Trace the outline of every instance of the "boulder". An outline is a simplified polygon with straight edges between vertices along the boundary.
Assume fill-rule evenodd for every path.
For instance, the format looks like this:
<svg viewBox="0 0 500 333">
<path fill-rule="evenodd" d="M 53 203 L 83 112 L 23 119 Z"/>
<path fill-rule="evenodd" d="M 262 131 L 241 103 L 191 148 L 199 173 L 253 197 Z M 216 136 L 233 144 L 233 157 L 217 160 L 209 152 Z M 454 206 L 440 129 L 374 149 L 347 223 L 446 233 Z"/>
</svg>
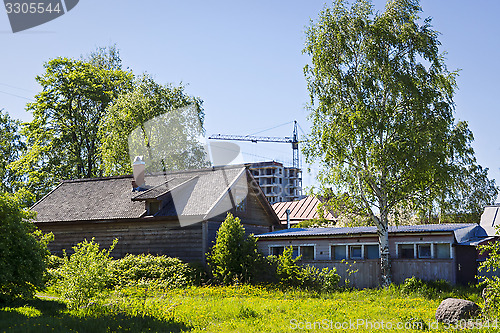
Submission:
<svg viewBox="0 0 500 333">
<path fill-rule="evenodd" d="M 452 298 L 448 298 L 443 300 L 437 309 L 435 316 L 436 320 L 441 322 L 445 321 L 449 323 L 457 322 L 458 320 L 465 319 L 469 319 L 474 317 L 480 314 L 481 310 L 479 306 L 475 303 L 471 301 L 460 299 Z"/>
</svg>

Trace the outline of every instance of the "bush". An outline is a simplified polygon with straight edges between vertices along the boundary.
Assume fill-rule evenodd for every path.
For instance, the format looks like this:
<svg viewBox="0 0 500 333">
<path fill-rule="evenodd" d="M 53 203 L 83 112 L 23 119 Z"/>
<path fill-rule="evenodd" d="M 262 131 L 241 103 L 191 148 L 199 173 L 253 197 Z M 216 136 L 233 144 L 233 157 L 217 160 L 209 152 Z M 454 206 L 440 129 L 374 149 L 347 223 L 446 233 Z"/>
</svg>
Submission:
<svg viewBox="0 0 500 333">
<path fill-rule="evenodd" d="M 49 287 L 56 284 L 62 277 L 60 273 L 60 267 L 65 263 L 64 258 L 59 257 L 54 255 L 51 255 L 48 257 L 47 268 L 44 274 L 44 283 L 45 287 Z"/>
<path fill-rule="evenodd" d="M 215 282 L 228 285 L 238 282 L 247 283 L 252 281 L 255 275 L 256 268 L 260 255 L 257 250 L 256 239 L 251 235 L 247 237 L 239 218 L 235 218 L 229 213 L 217 232 L 217 236 L 215 244 L 212 248 L 211 252 L 207 254 L 207 263 L 214 278 Z"/>
<path fill-rule="evenodd" d="M 489 273 L 494 273 L 489 277 L 482 277 L 482 283 L 485 287 L 483 291 L 483 296 L 485 303 L 485 311 L 494 317 L 498 317 L 500 314 L 500 277 L 493 275 L 500 272 L 500 242 L 494 242 L 479 246 L 481 254 L 488 253 L 488 258 L 479 265 L 479 271 Z"/>
<path fill-rule="evenodd" d="M 279 283 L 283 287 L 297 287 L 305 289 L 314 290 L 320 292 L 331 292 L 339 288 L 340 276 L 336 273 L 336 269 L 323 268 L 322 271 L 313 266 L 308 265 L 304 266 L 297 263 L 301 257 L 293 258 L 293 249 L 291 246 L 286 248 L 282 254 L 276 258 L 272 256 L 268 257 L 271 262 L 273 262 L 276 267 L 276 273 Z"/>
<path fill-rule="evenodd" d="M 43 275 L 46 268 L 46 261 L 49 254 L 47 247 L 48 242 L 53 238 L 52 234 L 43 235 L 35 226 L 31 221 L 35 216 L 33 212 L 21 208 L 25 200 L 27 192 L 20 192 L 14 195 L 0 193 L 0 301 L 7 301 L 16 298 L 32 298 L 37 287 L 42 287 L 44 282 Z"/>
<path fill-rule="evenodd" d="M 428 281 L 422 280 L 413 276 L 413 277 L 405 279 L 405 280 L 400 287 L 402 292 L 406 294 L 417 294 L 431 298 L 437 298 L 441 294 L 450 292 L 453 289 L 449 282 L 442 280 L 438 280 Z"/>
<path fill-rule="evenodd" d="M 61 296 L 67 299 L 71 308 L 83 307 L 87 305 L 110 285 L 111 277 L 111 269 L 110 265 L 112 260 L 110 253 L 114 248 L 118 239 L 115 239 L 109 250 L 104 249 L 100 252 L 99 245 L 93 239 L 89 242 L 85 240 L 73 247 L 74 253 L 68 258 L 64 252 L 64 264 L 59 268 L 60 280 L 56 287 Z"/>
<path fill-rule="evenodd" d="M 174 288 L 185 287 L 194 284 L 197 276 L 199 272 L 188 264 L 183 262 L 179 259 L 165 256 L 154 256 L 149 254 L 133 255 L 128 255 L 121 259 L 113 261 L 112 266 L 112 282 L 120 286 L 145 285 L 152 284 L 164 287 Z"/>
</svg>

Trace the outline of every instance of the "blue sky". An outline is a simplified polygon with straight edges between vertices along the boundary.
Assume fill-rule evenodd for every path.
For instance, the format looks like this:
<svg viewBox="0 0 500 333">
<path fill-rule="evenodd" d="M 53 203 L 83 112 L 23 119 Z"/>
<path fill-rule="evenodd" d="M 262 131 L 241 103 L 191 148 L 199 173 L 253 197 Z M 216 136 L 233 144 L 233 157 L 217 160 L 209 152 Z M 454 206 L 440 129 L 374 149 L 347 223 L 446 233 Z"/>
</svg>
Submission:
<svg viewBox="0 0 500 333">
<path fill-rule="evenodd" d="M 309 127 L 305 106 L 309 99 L 302 68 L 310 59 L 301 53 L 305 38 L 304 32 L 311 19 L 315 19 L 326 2 L 313 0 L 292 1 L 139 1 L 83 0 L 71 11 L 52 21 L 24 32 L 12 34 L 5 11 L 0 9 L 0 38 L 2 47 L 0 66 L 0 106 L 14 118 L 28 121 L 32 118 L 23 108 L 39 89 L 34 76 L 43 73 L 43 62 L 59 56 L 74 57 L 87 54 L 97 47 L 116 44 L 120 50 L 124 65 L 138 74 L 148 72 L 160 83 L 186 84 L 187 93 L 203 98 L 206 116 L 205 127 L 207 133 L 250 134 L 277 136 L 290 136 L 292 132 L 292 121 L 296 119 L 307 134 Z M 422 0 L 423 17 L 433 17 L 433 27 L 441 33 L 442 51 L 446 51 L 448 69 L 461 69 L 456 96 L 456 118 L 467 121 L 475 136 L 474 147 L 479 164 L 490 169 L 490 177 L 500 182 L 500 144 L 497 135 L 500 124 L 497 99 L 499 87 L 500 67 L 498 63 L 500 56 L 499 40 L 500 22 L 497 18 L 500 2 L 493 0 Z M 240 144 L 247 161 L 270 159 L 291 163 L 292 154 L 290 146 L 283 144 Z M 385 1 L 378 0 L 373 3 L 378 11 L 383 10 Z M 313 177 L 305 175 L 304 185 L 314 184 Z M 269 131 L 259 132 L 286 123 Z"/>
</svg>

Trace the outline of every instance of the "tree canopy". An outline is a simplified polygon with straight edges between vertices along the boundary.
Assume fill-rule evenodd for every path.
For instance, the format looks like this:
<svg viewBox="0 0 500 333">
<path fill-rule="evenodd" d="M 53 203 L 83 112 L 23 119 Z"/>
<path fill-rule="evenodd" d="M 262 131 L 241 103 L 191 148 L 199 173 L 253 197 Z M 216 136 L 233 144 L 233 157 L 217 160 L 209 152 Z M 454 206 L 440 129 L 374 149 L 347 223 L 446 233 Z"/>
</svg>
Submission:
<svg viewBox="0 0 500 333">
<path fill-rule="evenodd" d="M 146 171 L 176 170 L 202 167 L 207 166 L 205 150 L 197 138 L 203 134 L 203 124 L 204 116 L 201 99 L 187 95 L 184 90 L 184 86 L 162 85 L 155 82 L 150 76 L 145 75 L 138 78 L 134 84 L 134 89 L 119 96 L 110 107 L 101 128 L 102 152 L 106 175 L 124 174 L 132 172 L 131 161 L 136 155 L 145 155 L 147 167 Z"/>
<path fill-rule="evenodd" d="M 88 55 L 77 59 L 59 57 L 45 62 L 45 72 L 35 78 L 43 90 L 35 96 L 35 102 L 27 104 L 27 108 L 33 115 L 33 120 L 22 127 L 21 134 L 25 139 L 26 150 L 19 149 L 15 157 L 7 161 L 12 174 L 21 179 L 25 187 L 39 199 L 49 192 L 60 180 L 97 177 L 132 173 L 130 154 L 145 155 L 148 171 L 172 170 L 207 166 L 205 149 L 198 139 L 203 133 L 203 113 L 201 99 L 187 95 L 183 86 L 157 84 L 148 74 L 136 78 L 131 71 L 122 69 L 122 62 L 117 48 L 112 46 L 97 49 Z M 0 177 L 3 169 L 0 163 Z M 11 120 L 9 129 L 14 126 Z M 0 123 L 8 121 L 1 118 Z"/>
<path fill-rule="evenodd" d="M 90 55 L 88 59 L 79 60 L 60 57 L 44 63 L 45 73 L 35 78 L 42 87 L 42 91 L 35 96 L 35 102 L 27 104 L 27 110 L 33 113 L 33 120 L 22 129 L 28 149 L 19 161 L 12 163 L 13 169 L 27 177 L 27 187 L 40 198 L 62 179 L 97 177 L 103 175 L 99 146 L 100 146 L 99 127 L 108 106 L 119 94 L 132 88 L 132 73 L 121 70 L 120 59 L 112 48 L 108 55 L 101 51 Z M 107 56 L 108 60 L 102 60 Z"/>
<path fill-rule="evenodd" d="M 23 178 L 8 168 L 9 164 L 17 160 L 24 152 L 26 147 L 19 132 L 20 122 L 17 120 L 11 118 L 7 112 L 3 113 L 0 109 L 0 156 L 3 156 L 0 160 L 0 192 L 7 192 L 11 193 L 15 191 L 22 179 Z"/>
<path fill-rule="evenodd" d="M 323 169 L 319 178 L 324 187 L 333 189 L 324 195 L 331 198 L 330 203 L 337 211 L 368 216 L 377 227 L 381 249 L 382 283 L 390 283 L 388 239 L 388 216 L 397 214 L 398 210 L 406 206 L 418 207 L 429 201 L 434 203 L 456 184 L 476 162 L 471 144 L 473 137 L 466 122 L 457 122 L 454 117 L 454 95 L 457 72 L 448 70 L 443 56 L 439 51 L 438 33 L 432 29 L 431 19 L 420 19 L 421 8 L 417 0 L 396 0 L 388 2 L 384 12 L 374 13 L 372 4 L 365 0 L 357 0 L 350 7 L 346 1 L 337 0 L 331 8 L 326 7 L 308 29 L 304 52 L 311 56 L 311 64 L 304 69 L 311 98 L 310 116 L 313 126 L 305 152 L 308 161 L 319 159 Z"/>
</svg>

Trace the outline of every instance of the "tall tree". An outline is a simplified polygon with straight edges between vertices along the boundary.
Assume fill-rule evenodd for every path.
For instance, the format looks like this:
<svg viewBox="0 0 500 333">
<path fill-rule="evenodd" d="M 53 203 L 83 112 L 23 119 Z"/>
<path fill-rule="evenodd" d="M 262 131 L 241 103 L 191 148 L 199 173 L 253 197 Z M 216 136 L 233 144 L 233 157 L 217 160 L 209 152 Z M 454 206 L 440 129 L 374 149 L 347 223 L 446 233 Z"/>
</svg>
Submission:
<svg viewBox="0 0 500 333">
<path fill-rule="evenodd" d="M 396 0 L 388 2 L 383 13 L 374 13 L 372 4 L 365 0 L 357 0 L 350 7 L 345 0 L 336 0 L 331 8 L 325 8 L 307 30 L 307 38 L 304 52 L 312 57 L 312 63 L 304 68 L 312 101 L 310 118 L 314 124 L 305 152 L 309 162 L 320 158 L 323 170 L 319 178 L 326 187 L 333 186 L 333 192 L 328 194 L 331 205 L 340 211 L 368 216 L 377 227 L 381 254 L 381 278 L 383 286 L 391 283 L 388 232 L 388 221 L 401 205 L 422 203 L 426 195 L 433 189 L 443 189 L 455 182 L 467 167 L 476 164 L 470 143 L 473 137 L 465 122 L 456 122 L 453 115 L 454 107 L 453 97 L 457 73 L 448 71 L 439 50 L 438 33 L 432 29 L 430 19 L 420 20 L 421 9 L 418 0 Z"/>
<path fill-rule="evenodd" d="M 101 128 L 102 154 L 107 175 L 127 174 L 132 172 L 131 161 L 136 155 L 144 155 L 148 171 L 176 170 L 202 167 L 207 166 L 205 150 L 198 139 L 203 133 L 203 124 L 204 116 L 201 99 L 185 94 L 183 86 L 163 85 L 157 83 L 149 76 L 143 75 L 135 82 L 133 90 L 120 96 L 110 107 Z"/>
<path fill-rule="evenodd" d="M 0 156 L 3 156 L 0 160 L 0 192 L 7 192 L 12 193 L 17 189 L 18 185 L 22 178 L 21 176 L 16 174 L 8 168 L 9 164 L 17 160 L 24 152 L 26 147 L 19 132 L 20 122 L 17 120 L 11 118 L 7 112 L 3 113 L 3 110 L 0 110 Z"/>
<path fill-rule="evenodd" d="M 44 89 L 35 98 L 35 102 L 28 104 L 27 109 L 33 113 L 33 120 L 24 127 L 22 131 L 27 140 L 28 152 L 11 166 L 19 174 L 26 175 L 28 188 L 39 198 L 45 194 L 62 179 L 99 177 L 103 174 L 99 147 L 100 141 L 98 135 L 99 127 L 108 106 L 119 94 L 130 89 L 133 77 L 131 73 L 121 69 L 121 61 L 116 50 L 112 46 L 107 54 L 102 48 L 87 58 L 78 60 L 65 58 L 57 58 L 49 61 L 44 65 L 45 73 L 35 79 Z"/>
</svg>

